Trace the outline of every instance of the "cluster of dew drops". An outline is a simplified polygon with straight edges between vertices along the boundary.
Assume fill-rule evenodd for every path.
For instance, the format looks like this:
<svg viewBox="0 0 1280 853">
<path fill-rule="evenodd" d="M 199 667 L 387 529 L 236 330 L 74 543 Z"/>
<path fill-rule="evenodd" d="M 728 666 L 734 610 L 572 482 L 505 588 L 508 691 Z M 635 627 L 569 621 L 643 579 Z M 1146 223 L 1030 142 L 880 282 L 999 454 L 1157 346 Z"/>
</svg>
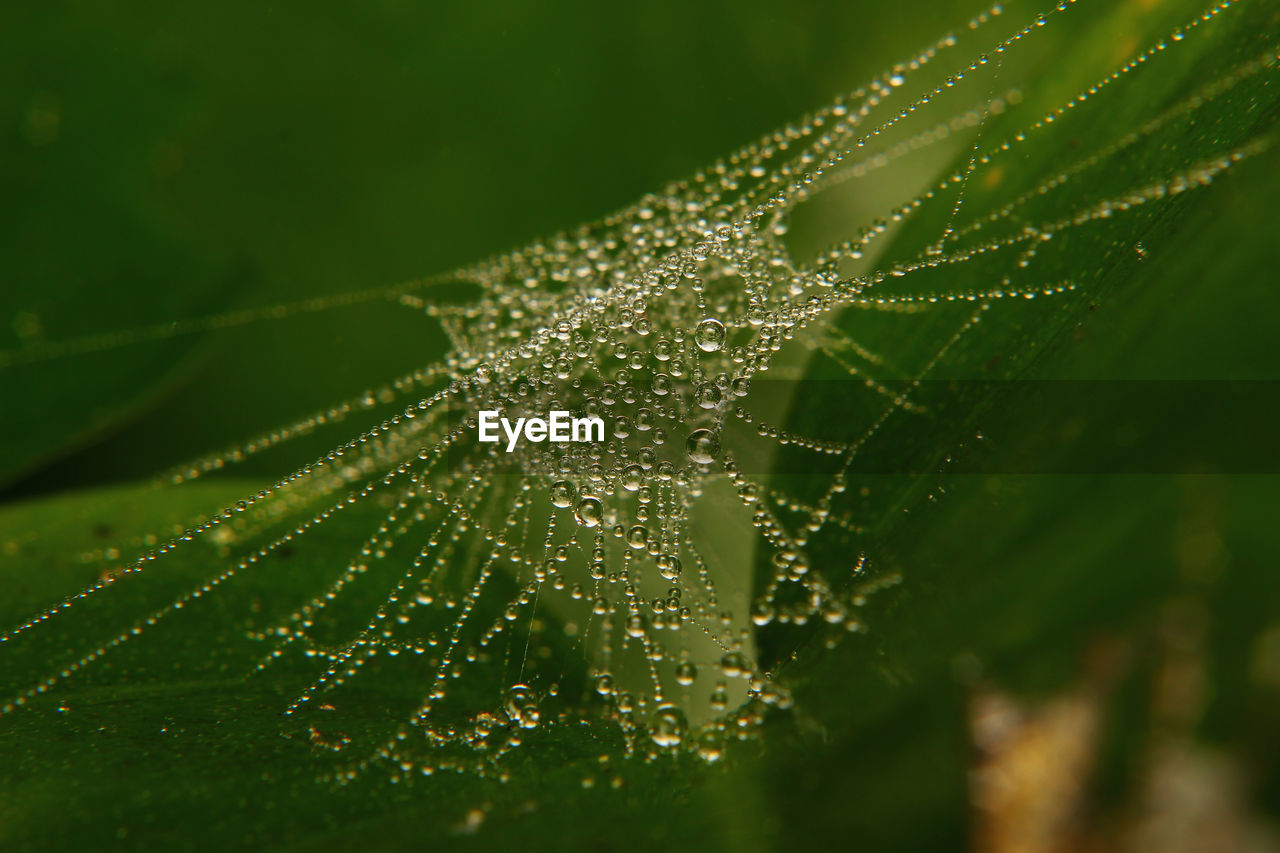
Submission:
<svg viewBox="0 0 1280 853">
<path fill-rule="evenodd" d="M 324 612 L 369 567 L 353 566 L 320 595 L 260 636 L 275 645 L 263 667 L 297 647 L 329 666 L 288 710 L 294 715 L 319 704 L 387 654 L 416 653 L 429 659 L 429 690 L 407 722 L 373 753 L 408 774 L 487 765 L 540 730 L 598 719 L 615 725 L 625 754 L 653 757 L 683 749 L 715 762 L 732 739 L 752 736 L 770 710 L 790 707 L 790 693 L 757 659 L 752 634 L 765 626 L 822 624 L 837 637 L 860 631 L 868 559 L 856 557 L 841 567 L 813 567 L 808 546 L 825 531 L 848 537 L 849 527 L 832 508 L 846 488 L 840 462 L 849 445 L 812 443 L 769 426 L 751 413 L 752 391 L 794 341 L 819 332 L 831 312 L 862 300 L 871 278 L 847 280 L 794 261 L 784 240 L 789 212 L 855 143 L 857 130 L 902 81 L 956 41 L 950 35 L 866 87 L 606 219 L 459 270 L 456 278 L 480 289 L 483 297 L 450 304 L 405 297 L 439 322 L 450 340 L 441 387 L 377 440 L 390 460 L 413 451 L 380 551 L 387 552 L 422 528 L 440 525 L 355 642 L 323 647 L 311 635 Z M 812 447 L 834 460 L 813 504 L 773 491 L 747 439 L 760 437 Z M 479 443 L 478 412 L 494 409 L 510 422 L 559 410 L 604 420 L 604 441 Z M 502 707 L 456 709 L 472 671 L 501 671 Z M 556 667 L 565 668 L 549 632 L 565 633 L 587 668 L 583 698 L 566 695 Z M 449 612 L 445 628 L 422 639 L 420 623 L 442 608 Z M 718 522 L 699 518 L 706 504 L 720 504 Z M 754 544 L 724 555 L 743 536 Z M 485 605 L 499 584 L 501 606 Z"/>
</svg>

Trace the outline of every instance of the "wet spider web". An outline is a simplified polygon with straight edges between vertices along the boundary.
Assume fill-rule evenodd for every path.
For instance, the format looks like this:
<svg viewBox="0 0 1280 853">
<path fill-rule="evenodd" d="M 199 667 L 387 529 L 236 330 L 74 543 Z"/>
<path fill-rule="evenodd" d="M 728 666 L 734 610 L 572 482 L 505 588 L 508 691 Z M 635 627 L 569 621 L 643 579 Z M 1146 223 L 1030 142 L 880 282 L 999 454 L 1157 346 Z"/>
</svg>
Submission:
<svg viewBox="0 0 1280 853">
<path fill-rule="evenodd" d="M 345 782 L 377 765 L 400 777 L 451 771 L 501 774 L 510 751 L 550 731 L 603 725 L 607 751 L 648 759 L 679 751 L 716 762 L 732 740 L 751 737 L 769 712 L 791 707 L 785 663 L 805 642 L 839 642 L 865 632 L 869 597 L 901 580 L 862 546 L 870 523 L 857 465 L 883 436 L 936 410 L 924 383 L 963 365 L 985 316 L 1032 299 L 1077 303 L 1092 282 L 1041 274 L 1069 268 L 1070 238 L 1167 204 L 1269 147 L 1268 134 L 1189 153 L 1179 167 L 1157 175 L 1126 167 L 1128 158 L 1277 65 L 1274 45 L 1206 79 L 1199 89 L 1134 121 L 1129 132 L 1049 166 L 1031 191 L 999 199 L 999 177 L 1040 140 L 1207 30 L 1242 3 L 1215 3 L 1047 113 L 1019 114 L 1025 93 L 1008 79 L 1016 53 L 1077 3 L 1065 2 L 1021 22 L 995 5 L 852 93 L 601 220 L 413 285 L 104 335 L 1 354 L 0 367 L 385 298 L 431 319 L 449 339 L 448 355 L 368 392 L 175 470 L 166 480 L 174 488 L 336 423 L 356 409 L 386 412 L 384 420 L 274 483 L 106 571 L 101 581 L 0 635 L 5 653 L 101 596 L 122 595 L 203 542 L 220 554 L 220 569 L 89 649 L 75 650 L 36 682 L 10 685 L 0 712 L 14 714 L 182 619 L 206 602 L 230 599 L 247 576 L 281 570 L 280 557 L 315 542 L 336 518 L 358 518 L 366 537 L 326 553 L 307 598 L 275 605 L 243 633 L 253 642 L 242 671 L 285 685 L 284 724 L 339 760 L 325 775 Z M 790 227 L 810 200 L 854 189 L 869 175 L 963 139 L 962 165 L 855 232 L 813 251 L 802 250 Z M 476 414 L 486 408 L 513 419 L 558 409 L 605 419 L 606 441 L 595 444 L 522 444 L 513 452 L 476 441 Z M 836 377 L 862 416 L 804 433 L 787 425 L 816 373 Z M 329 722 L 369 681 L 406 684 L 404 695 L 388 698 L 388 723 L 349 737 Z M 917 237 L 914 250 L 882 255 L 892 236 L 941 209 L 945 227 Z M 924 338 L 923 358 L 904 359 L 887 342 L 898 332 Z M 952 271 L 988 270 L 985 288 L 960 291 L 946 285 Z"/>
</svg>

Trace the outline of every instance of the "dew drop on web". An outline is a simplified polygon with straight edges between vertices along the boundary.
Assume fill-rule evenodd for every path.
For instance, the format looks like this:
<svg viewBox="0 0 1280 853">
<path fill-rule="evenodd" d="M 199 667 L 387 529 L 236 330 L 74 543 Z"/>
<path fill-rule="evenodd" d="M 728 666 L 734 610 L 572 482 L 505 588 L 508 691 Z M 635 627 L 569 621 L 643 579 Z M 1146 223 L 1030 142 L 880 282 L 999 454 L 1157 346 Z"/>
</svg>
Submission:
<svg viewBox="0 0 1280 853">
<path fill-rule="evenodd" d="M 721 350 L 726 338 L 726 329 L 723 323 L 713 318 L 709 318 L 699 323 L 695 329 L 694 335 L 695 341 L 700 350 L 707 353 L 713 353 Z"/>
<path fill-rule="evenodd" d="M 580 525 L 590 528 L 599 526 L 603 518 L 603 503 L 597 498 L 588 496 L 581 499 L 576 506 L 574 512 L 576 519 Z"/>
<path fill-rule="evenodd" d="M 680 708 L 672 704 L 666 704 L 659 707 L 654 713 L 650 727 L 650 736 L 653 742 L 661 748 L 672 749 L 679 746 L 684 738 L 688 727 L 685 715 Z"/>
<path fill-rule="evenodd" d="M 686 451 L 689 458 L 694 462 L 700 464 L 709 464 L 714 462 L 720 451 L 719 439 L 711 429 L 701 428 L 690 433 L 686 441 Z"/>
</svg>

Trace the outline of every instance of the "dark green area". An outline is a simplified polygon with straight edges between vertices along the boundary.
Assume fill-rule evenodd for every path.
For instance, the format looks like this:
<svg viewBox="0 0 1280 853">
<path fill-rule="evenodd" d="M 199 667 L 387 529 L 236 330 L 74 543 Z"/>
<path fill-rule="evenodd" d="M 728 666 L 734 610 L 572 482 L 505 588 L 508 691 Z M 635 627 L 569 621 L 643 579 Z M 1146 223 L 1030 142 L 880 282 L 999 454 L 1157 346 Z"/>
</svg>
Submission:
<svg viewBox="0 0 1280 853">
<path fill-rule="evenodd" d="M 737 749 L 727 767 L 672 762 L 598 765 L 613 732 L 552 733 L 514 754 L 508 784 L 461 776 L 394 786 L 378 771 L 340 790 L 314 781 L 328 761 L 277 716 L 294 692 L 287 678 L 244 680 L 245 626 L 315 591 L 309 572 L 326 551 L 351 552 L 367 527 L 353 517 L 196 607 L 0 723 L 0 845 L 6 849 L 513 847 L 575 849 L 964 849 L 969 835 L 967 703 L 975 677 L 1027 697 L 1050 697 L 1077 682 L 1098 645 L 1128 649 L 1090 805 L 1106 815 L 1128 803 L 1148 728 L 1152 671 L 1170 608 L 1191 607 L 1204 622 L 1209 699 L 1195 734 L 1243 766 L 1250 809 L 1280 813 L 1280 690 L 1259 677 L 1260 639 L 1280 614 L 1276 477 L 1191 469 L 1177 475 L 991 476 L 947 474 L 948 454 L 995 472 L 1024 449 L 1006 442 L 1044 420 L 1001 393 L 1001 379 L 1280 379 L 1272 208 L 1280 182 L 1271 151 L 1181 198 L 1055 236 L 1026 269 L 1010 269 L 1007 255 L 905 279 L 901 291 L 980 291 L 1009 274 L 1027 282 L 1077 281 L 1076 292 L 1029 301 L 997 301 L 934 374 L 993 383 L 983 395 L 952 400 L 947 417 L 897 416 L 865 452 L 920 460 L 929 477 L 866 476 L 858 516 L 871 533 L 814 555 L 834 577 L 865 547 L 880 573 L 902 572 L 904 584 L 871 597 L 866 633 L 823 649 L 824 630 L 762 635 L 796 694 L 796 712 L 771 719 L 763 740 Z M 433 6 L 386 2 L 349 6 L 137 6 L 73 3 L 6 9 L 0 27 L 23 34 L 1 60 L 0 351 L 109 331 L 415 279 L 608 211 L 816 104 L 964 20 L 956 4 L 710 4 Z M 1 624 L 10 625 L 92 581 L 98 568 L 76 556 L 106 547 L 144 548 L 132 535 L 181 523 L 252 491 L 289 461 L 270 455 L 239 478 L 172 490 L 131 485 L 168 466 L 386 382 L 441 353 L 443 343 L 424 319 L 403 307 L 373 304 L 0 369 L 0 479 L 14 484 L 0 519 Z M 966 210 L 995 207 L 1268 47 L 1277 22 L 1263 2 L 1246 2 L 1160 59 L 1161 73 L 1129 77 L 1006 161 L 1001 183 L 967 187 Z M 1275 71 L 1249 80 L 1055 196 L 1028 206 L 1027 221 L 1084 205 L 1274 130 Z M 153 575 L 121 579 L 119 594 L 84 603 L 0 655 L 5 696 L 221 567 L 220 555 L 201 544 Z M 1049 75 L 1024 97 L 1052 107 L 1112 66 L 1125 39 L 1144 46 L 1199 7 L 1082 4 L 1047 28 L 1033 57 Z M 852 312 L 843 327 L 914 374 L 974 308 L 963 302 L 921 316 Z M 383 727 L 414 687 L 375 678 L 352 731 Z M 911 257 L 946 221 L 947 203 L 907 224 L 888 257 Z M 830 436 L 837 404 L 798 400 L 790 427 Z M 304 442 L 300 456 L 346 438 L 348 426 Z M 1218 413 L 1189 401 L 1184 417 L 1211 424 Z M 983 135 L 999 140 L 1017 128 L 994 116 Z M 476 836 L 459 833 L 474 808 L 488 814 Z M 38 500 L 34 494 L 88 484 L 105 488 Z M 833 377 L 818 359 L 812 377 Z"/>
</svg>

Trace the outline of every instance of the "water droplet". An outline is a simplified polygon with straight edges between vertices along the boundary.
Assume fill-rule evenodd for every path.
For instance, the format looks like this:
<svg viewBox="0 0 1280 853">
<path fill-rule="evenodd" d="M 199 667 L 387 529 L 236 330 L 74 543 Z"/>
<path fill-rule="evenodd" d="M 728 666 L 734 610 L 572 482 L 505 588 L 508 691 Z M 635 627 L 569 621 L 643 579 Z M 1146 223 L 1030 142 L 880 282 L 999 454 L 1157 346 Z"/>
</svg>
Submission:
<svg viewBox="0 0 1280 853">
<path fill-rule="evenodd" d="M 665 554 L 658 557 L 657 563 L 660 575 L 665 579 L 669 581 L 675 581 L 680 577 L 682 570 L 682 565 L 680 559 L 676 556 L 672 554 Z"/>
<path fill-rule="evenodd" d="M 508 690 L 504 705 L 505 710 L 510 720 L 521 728 L 530 729 L 537 727 L 540 717 L 537 705 L 537 697 L 531 688 L 523 684 L 516 684 Z"/>
<path fill-rule="evenodd" d="M 553 505 L 559 508 L 565 508 L 572 504 L 574 496 L 574 489 L 572 485 L 565 481 L 558 481 L 552 484 L 550 491 L 550 499 Z"/>
<path fill-rule="evenodd" d="M 585 527 L 596 527 L 601 523 L 603 516 L 603 506 L 600 500 L 594 497 L 584 497 L 578 503 L 574 511 L 575 516 L 579 524 Z"/>
<path fill-rule="evenodd" d="M 708 464 L 714 461 L 720 450 L 719 438 L 712 430 L 701 428 L 691 432 L 686 441 L 686 451 L 690 459 L 699 464 Z"/>
<path fill-rule="evenodd" d="M 700 349 L 705 352 L 715 352 L 721 349 L 725 341 L 726 331 L 724 324 L 713 318 L 708 318 L 699 323 L 695 330 L 694 335 L 695 342 Z"/>
<path fill-rule="evenodd" d="M 639 490 L 643 483 L 643 468 L 638 464 L 632 464 L 624 467 L 621 478 L 621 484 L 624 489 L 628 491 L 634 492 Z"/>
<path fill-rule="evenodd" d="M 687 731 L 687 721 L 683 712 L 673 704 L 663 704 L 656 710 L 651 721 L 650 734 L 651 738 L 656 745 L 662 748 L 669 749 L 679 746 Z"/>
<path fill-rule="evenodd" d="M 710 695 L 710 704 L 714 710 L 721 711 L 727 707 L 728 703 L 728 696 L 727 685 L 722 681 L 717 683 L 715 688 Z"/>
<path fill-rule="evenodd" d="M 723 737 L 713 729 L 707 729 L 698 736 L 696 750 L 699 757 L 708 763 L 714 763 L 722 759 L 724 754 L 724 748 Z"/>
<path fill-rule="evenodd" d="M 692 684 L 696 678 L 697 673 L 697 669 L 695 665 L 688 661 L 684 661 L 677 666 L 675 672 L 675 678 L 677 682 L 683 686 L 688 686 Z"/>
<path fill-rule="evenodd" d="M 748 672 L 748 666 L 743 655 L 739 652 L 730 652 L 723 656 L 721 662 L 721 669 L 727 677 L 736 677 L 745 676 Z"/>
<path fill-rule="evenodd" d="M 701 408 L 708 409 L 714 409 L 721 401 L 723 396 L 719 387 L 713 383 L 709 382 L 705 382 L 698 387 L 695 396 L 695 401 Z"/>
<path fill-rule="evenodd" d="M 642 525 L 634 525 L 629 530 L 626 537 L 627 541 L 631 548 L 636 549 L 641 549 L 646 546 L 648 537 L 648 531 L 646 527 Z"/>
</svg>

